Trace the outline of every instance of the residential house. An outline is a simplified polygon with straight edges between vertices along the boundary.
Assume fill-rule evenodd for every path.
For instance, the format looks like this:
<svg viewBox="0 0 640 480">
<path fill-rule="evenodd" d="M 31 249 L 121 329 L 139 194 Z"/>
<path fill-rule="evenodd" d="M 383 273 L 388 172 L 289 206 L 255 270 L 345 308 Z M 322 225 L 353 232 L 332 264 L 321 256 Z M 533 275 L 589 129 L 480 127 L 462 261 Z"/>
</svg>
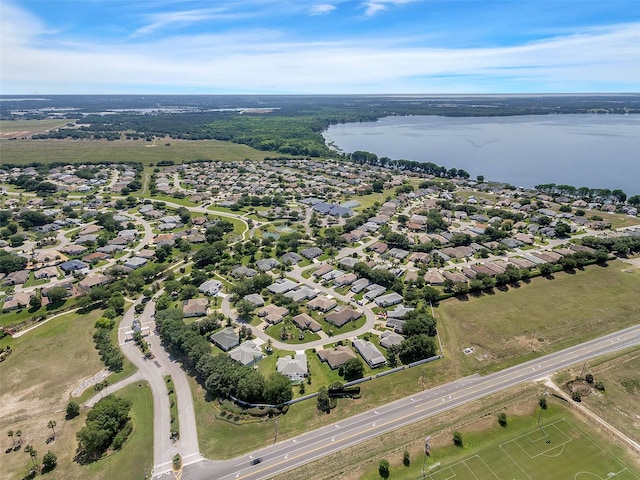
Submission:
<svg viewBox="0 0 640 480">
<path fill-rule="evenodd" d="M 401 303 L 403 299 L 402 295 L 395 292 L 393 292 L 386 295 L 381 296 L 377 297 L 374 301 L 378 306 L 384 308 Z"/>
<path fill-rule="evenodd" d="M 199 285 L 198 289 L 200 292 L 210 296 L 214 296 L 218 294 L 222 287 L 222 283 L 217 280 L 209 280 Z"/>
<path fill-rule="evenodd" d="M 298 287 L 298 284 L 288 279 L 279 279 L 272 284 L 267 287 L 267 290 L 274 294 L 280 293 L 284 294 Z"/>
<path fill-rule="evenodd" d="M 289 265 L 293 264 L 297 264 L 303 260 L 303 257 L 302 257 L 298 254 L 294 252 L 288 252 L 283 255 L 282 255 L 281 259 L 283 263 Z"/>
<path fill-rule="evenodd" d="M 291 299 L 296 302 L 300 302 L 304 300 L 310 300 L 314 298 L 318 295 L 318 291 L 308 286 L 302 286 L 294 290 L 289 291 L 283 295 Z"/>
<path fill-rule="evenodd" d="M 239 278 L 244 277 L 250 278 L 256 275 L 257 275 L 257 271 L 251 268 L 244 266 L 238 266 L 231 271 L 231 275 L 235 278 Z"/>
<path fill-rule="evenodd" d="M 384 331 L 380 336 L 380 345 L 385 348 L 390 348 L 388 347 L 398 345 L 406 339 L 394 331 Z"/>
<path fill-rule="evenodd" d="M 339 287 L 341 287 L 345 285 L 350 285 L 354 283 L 358 278 L 358 276 L 354 273 L 347 273 L 337 277 L 334 281 L 334 286 Z"/>
<path fill-rule="evenodd" d="M 364 278 L 363 278 L 356 280 L 351 286 L 350 291 L 354 293 L 359 293 L 369 286 L 371 283 L 368 279 Z"/>
<path fill-rule="evenodd" d="M 347 307 L 339 309 L 336 309 L 330 313 L 325 316 L 325 320 L 339 328 L 340 328 L 350 321 L 358 319 L 362 314 L 362 313 L 354 309 Z"/>
<path fill-rule="evenodd" d="M 209 304 L 209 300 L 205 298 L 192 298 L 194 299 L 185 300 L 183 303 L 183 307 L 182 309 L 184 318 L 187 318 L 201 316 L 206 316 Z"/>
<path fill-rule="evenodd" d="M 59 268 L 63 270 L 66 274 L 85 269 L 88 269 L 88 265 L 80 260 L 75 259 L 71 260 L 59 264 Z"/>
<path fill-rule="evenodd" d="M 298 353 L 293 358 L 288 355 L 277 359 L 276 370 L 283 375 L 287 376 L 292 381 L 301 381 L 308 376 L 308 365 L 305 353 Z"/>
<path fill-rule="evenodd" d="M 260 294 L 255 293 L 253 294 L 249 294 L 244 296 L 243 299 L 249 302 L 255 306 L 253 307 L 262 307 L 266 304 L 264 300 Z"/>
<path fill-rule="evenodd" d="M 357 339 L 352 342 L 354 347 L 366 362 L 371 368 L 375 368 L 386 365 L 386 358 L 373 343 L 366 340 L 361 339 Z"/>
<path fill-rule="evenodd" d="M 335 299 L 329 297 L 323 296 L 319 296 L 312 300 L 307 303 L 307 305 L 310 309 L 320 311 L 325 313 L 332 309 L 336 307 L 337 303 Z"/>
<path fill-rule="evenodd" d="M 2 311 L 9 311 L 27 307 L 31 298 L 33 294 L 28 292 L 19 292 L 5 298 L 5 301 L 2 307 Z"/>
<path fill-rule="evenodd" d="M 313 332 L 320 331 L 322 329 L 321 325 L 310 316 L 306 313 L 302 313 L 292 318 L 292 321 L 302 330 L 309 330 Z"/>
<path fill-rule="evenodd" d="M 80 281 L 77 285 L 80 290 L 85 292 L 96 286 L 101 286 L 105 285 L 109 283 L 109 279 L 106 275 L 98 274 L 89 275 Z"/>
<path fill-rule="evenodd" d="M 209 338 L 213 343 L 224 351 L 228 351 L 239 344 L 239 335 L 232 327 L 228 327 L 213 334 Z"/>
<path fill-rule="evenodd" d="M 299 252 L 302 256 L 310 260 L 317 257 L 321 256 L 323 252 L 321 248 L 315 247 L 311 247 L 304 249 Z"/>
<path fill-rule="evenodd" d="M 231 358 L 242 364 L 246 366 L 250 366 L 254 364 L 263 358 L 263 354 L 261 349 L 252 341 L 247 341 L 242 343 L 228 353 L 231 357 Z"/>
<path fill-rule="evenodd" d="M 124 264 L 124 266 L 130 268 L 134 270 L 143 266 L 148 263 L 148 260 L 144 258 L 140 257 L 134 257 L 127 259 Z"/>
<path fill-rule="evenodd" d="M 36 271 L 34 271 L 34 276 L 36 280 L 44 279 L 55 278 L 60 274 L 55 266 L 51 266 L 49 267 L 42 268 Z"/>
<path fill-rule="evenodd" d="M 329 367 L 333 370 L 339 367 L 352 358 L 356 358 L 356 354 L 347 346 L 337 346 L 329 349 L 323 349 L 317 350 L 317 355 L 322 362 L 326 362 Z"/>
<path fill-rule="evenodd" d="M 256 267 L 260 270 L 264 272 L 269 271 L 279 266 L 280 264 L 277 259 L 271 258 L 266 258 L 268 259 L 263 259 L 256 261 Z"/>
</svg>

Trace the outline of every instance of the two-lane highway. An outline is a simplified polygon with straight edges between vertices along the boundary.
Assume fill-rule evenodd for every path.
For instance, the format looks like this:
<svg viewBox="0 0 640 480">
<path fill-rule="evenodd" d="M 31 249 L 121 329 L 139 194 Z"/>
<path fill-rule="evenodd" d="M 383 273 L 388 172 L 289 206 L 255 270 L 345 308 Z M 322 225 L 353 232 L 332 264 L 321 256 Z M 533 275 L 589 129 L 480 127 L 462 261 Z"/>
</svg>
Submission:
<svg viewBox="0 0 640 480">
<path fill-rule="evenodd" d="M 640 325 L 638 325 L 534 360 L 485 376 L 473 376 L 421 392 L 333 424 L 278 443 L 247 455 L 226 461 L 205 461 L 186 466 L 183 477 L 190 480 L 227 479 L 259 480 L 272 477 L 278 474 L 382 434 L 522 383 L 539 379 L 574 364 L 640 344 Z M 254 460 L 259 458 L 261 462 L 254 464 Z"/>
</svg>

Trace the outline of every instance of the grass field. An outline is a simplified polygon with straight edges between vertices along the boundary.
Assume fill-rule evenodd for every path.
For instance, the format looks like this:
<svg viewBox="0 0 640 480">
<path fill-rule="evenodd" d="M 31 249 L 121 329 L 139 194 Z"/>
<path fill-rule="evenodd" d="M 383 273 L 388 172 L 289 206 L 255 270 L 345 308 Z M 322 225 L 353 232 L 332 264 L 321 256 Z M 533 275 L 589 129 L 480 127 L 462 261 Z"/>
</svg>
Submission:
<svg viewBox="0 0 640 480">
<path fill-rule="evenodd" d="M 345 480 L 379 480 L 378 466 L 381 459 L 389 460 L 391 480 L 591 480 L 611 478 L 609 473 L 616 473 L 615 479 L 640 480 L 640 462 L 609 436 L 593 428 L 593 424 L 576 415 L 570 404 L 552 397 L 548 398 L 548 410 L 541 411 L 537 404 L 537 397 L 542 391 L 538 385 L 528 384 L 496 394 L 346 449 L 319 460 L 277 476 L 275 480 L 292 480 L 300 478 L 311 480 L 326 480 L 334 478 Z M 464 447 L 453 446 L 452 432 L 456 430 L 461 432 Z M 507 427 L 499 427 L 497 420 L 497 413 L 507 413 Z M 424 436 L 430 436 L 431 457 L 424 456 Z M 409 452 L 410 466 L 403 465 L 403 451 Z"/>
<path fill-rule="evenodd" d="M 468 479 L 497 480 L 563 480 L 568 479 L 583 480 L 615 478 L 621 480 L 640 480 L 640 476 L 630 469 L 628 465 L 609 452 L 589 434 L 581 430 L 568 418 L 559 418 L 542 424 L 542 428 L 538 428 L 534 418 L 529 417 L 527 422 L 523 422 L 512 432 L 507 428 L 503 434 L 492 441 L 484 443 L 475 454 L 450 461 L 442 461 L 438 459 L 441 454 L 438 450 L 434 451 L 431 458 L 426 462 L 424 480 L 464 480 Z M 409 472 L 401 471 L 392 478 L 415 478 L 417 465 Z M 378 478 L 374 475 L 364 475 L 364 479 Z"/>
<path fill-rule="evenodd" d="M 0 121 L 0 138 L 22 137 L 32 135 L 36 133 L 40 133 L 48 130 L 65 126 L 68 122 L 73 124 L 74 120 L 68 119 L 49 119 L 47 120 L 26 120 L 4 121 Z"/>
<path fill-rule="evenodd" d="M 81 415 L 71 420 L 65 420 L 64 410 L 31 417 L 20 425 L 23 432 L 23 445 L 30 444 L 37 450 L 39 461 L 48 449 L 58 456 L 58 464 L 55 470 L 42 478 L 55 479 L 79 479 L 106 480 L 110 479 L 135 480 L 143 479 L 145 474 L 151 471 L 153 460 L 153 412 L 151 391 L 145 381 L 126 387 L 116 394 L 133 402 L 130 417 L 133 422 L 133 432 L 121 450 L 99 461 L 86 465 L 81 465 L 73 461 L 77 445 L 76 434 L 84 425 L 87 411 L 82 411 Z M 23 478 L 27 473 L 30 463 L 29 456 L 22 449 L 9 453 L 3 453 L 3 459 L 0 463 L 0 478 L 11 480 Z M 48 420 L 55 420 L 57 424 L 55 428 L 56 434 L 54 442 L 46 443 L 52 432 L 47 427 Z M 3 434 L 3 445 L 10 448 L 11 440 Z"/>
<path fill-rule="evenodd" d="M 450 299 L 443 302 L 435 311 L 446 355 L 453 357 L 459 362 L 461 375 L 492 370 L 567 347 L 640 322 L 640 304 L 636 301 L 640 290 L 640 270 L 620 261 L 613 261 L 607 267 L 591 266 L 574 273 L 555 273 L 553 279 L 537 278 L 516 288 L 510 287 L 508 293 L 496 290 L 494 294 L 484 294 L 464 300 Z M 476 351 L 471 355 L 462 354 L 462 349 L 474 346 Z"/>
<path fill-rule="evenodd" d="M 154 145 L 143 140 L 134 141 L 80 140 L 0 140 L 0 150 L 3 163 L 20 165 L 38 161 L 74 163 L 87 162 L 123 162 L 136 161 L 147 165 L 163 160 L 171 160 L 178 164 L 187 161 L 205 159 L 226 161 L 233 160 L 263 160 L 267 156 L 281 156 L 272 152 L 259 151 L 244 145 L 214 140 L 204 140 L 194 141 L 166 139 L 158 139 Z M 170 146 L 164 145 L 170 142 Z"/>
<path fill-rule="evenodd" d="M 101 311 L 94 311 L 86 315 L 68 314 L 52 320 L 20 338 L 14 339 L 7 337 L 0 342 L 2 346 L 10 345 L 13 351 L 0 366 L 0 371 L 2 378 L 2 389 L 0 393 L 0 403 L 3 412 L 0 419 L 0 428 L 20 429 L 19 421 L 48 412 L 64 410 L 68 401 L 70 392 L 81 380 L 94 374 L 104 368 L 93 342 L 94 323 Z"/>
<path fill-rule="evenodd" d="M 587 395 L 583 396 L 583 403 L 596 414 L 631 438 L 640 439 L 640 350 L 635 349 L 628 352 L 623 352 L 599 362 L 591 361 L 587 365 L 584 373 L 591 373 L 596 381 L 602 381 L 605 387 L 605 392 L 598 392 L 594 389 Z M 565 381 L 581 374 L 582 364 L 571 370 Z"/>
</svg>

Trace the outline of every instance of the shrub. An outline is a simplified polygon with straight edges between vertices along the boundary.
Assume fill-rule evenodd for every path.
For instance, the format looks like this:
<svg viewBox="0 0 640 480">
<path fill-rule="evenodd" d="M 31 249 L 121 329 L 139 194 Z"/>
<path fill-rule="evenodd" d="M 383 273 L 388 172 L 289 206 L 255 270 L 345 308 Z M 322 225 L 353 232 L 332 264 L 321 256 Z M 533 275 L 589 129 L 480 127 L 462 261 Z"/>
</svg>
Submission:
<svg viewBox="0 0 640 480">
<path fill-rule="evenodd" d="M 605 387 L 603 383 L 599 381 L 595 383 L 595 386 L 596 390 L 601 391 L 605 391 Z"/>
<path fill-rule="evenodd" d="M 385 459 L 379 461 L 379 473 L 381 477 L 385 479 L 389 477 L 390 473 L 389 468 L 389 462 Z"/>
<path fill-rule="evenodd" d="M 581 402 L 581 395 L 579 392 L 575 391 L 574 393 L 573 391 L 571 397 L 573 401 L 577 402 Z"/>
<path fill-rule="evenodd" d="M 459 447 L 463 447 L 463 441 L 462 434 L 458 431 L 454 431 L 453 434 L 453 442 L 455 446 Z"/>
<path fill-rule="evenodd" d="M 587 373 L 589 374 L 586 374 L 585 379 L 588 384 L 593 384 L 594 382 L 594 378 L 592 374 L 591 373 Z"/>
<path fill-rule="evenodd" d="M 538 403 L 543 410 L 546 410 L 547 408 L 547 400 L 545 396 L 541 396 Z"/>
<path fill-rule="evenodd" d="M 132 422 L 130 421 L 125 424 L 125 426 L 118 433 L 114 438 L 111 446 L 113 450 L 119 450 L 123 445 L 128 437 L 131 433 L 133 429 Z"/>
<path fill-rule="evenodd" d="M 498 422 L 501 427 L 506 427 L 507 425 L 507 417 L 505 413 L 500 413 L 498 416 Z"/>
<path fill-rule="evenodd" d="M 70 401 L 67 406 L 66 411 L 66 415 L 67 419 L 70 419 L 75 417 L 79 415 L 80 411 L 80 407 L 78 403 L 74 401 Z"/>
<path fill-rule="evenodd" d="M 410 455 L 409 451 L 405 450 L 403 454 L 403 463 L 406 467 L 410 466 Z"/>
</svg>

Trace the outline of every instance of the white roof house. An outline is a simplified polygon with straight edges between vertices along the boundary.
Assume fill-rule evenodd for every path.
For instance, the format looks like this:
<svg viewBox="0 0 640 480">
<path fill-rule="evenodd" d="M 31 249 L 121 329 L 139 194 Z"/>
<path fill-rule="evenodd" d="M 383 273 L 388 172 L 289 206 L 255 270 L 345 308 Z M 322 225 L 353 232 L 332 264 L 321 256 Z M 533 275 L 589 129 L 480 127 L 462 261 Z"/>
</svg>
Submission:
<svg viewBox="0 0 640 480">
<path fill-rule="evenodd" d="M 299 353 L 292 357 L 288 355 L 280 358 L 278 358 L 276 368 L 278 372 L 288 377 L 293 381 L 298 381 L 304 379 L 308 374 L 308 366 L 306 356 L 304 353 Z"/>
</svg>

